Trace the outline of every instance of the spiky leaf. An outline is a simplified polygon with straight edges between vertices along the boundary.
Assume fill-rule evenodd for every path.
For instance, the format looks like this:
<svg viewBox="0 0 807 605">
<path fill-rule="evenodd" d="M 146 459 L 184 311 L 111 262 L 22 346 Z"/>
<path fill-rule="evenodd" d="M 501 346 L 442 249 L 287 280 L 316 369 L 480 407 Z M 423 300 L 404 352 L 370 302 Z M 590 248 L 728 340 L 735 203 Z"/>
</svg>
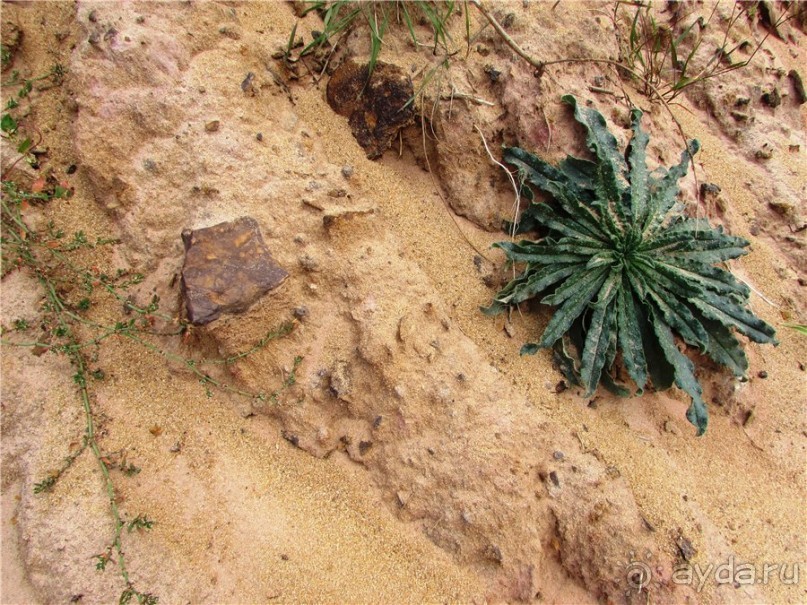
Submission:
<svg viewBox="0 0 807 605">
<path fill-rule="evenodd" d="M 565 373 L 590 394 L 600 384 L 623 395 L 629 392 L 614 381 L 619 360 L 641 394 L 649 380 L 656 389 L 667 389 L 674 383 L 692 398 L 687 417 L 701 435 L 707 427 L 707 412 L 692 360 L 679 349 L 678 337 L 741 377 L 747 370 L 747 360 L 734 330 L 759 343 L 776 343 L 774 329 L 747 309 L 750 289 L 716 264 L 746 254 L 747 241 L 711 227 L 706 220 L 686 218 L 677 199 L 679 182 L 700 145 L 691 140 L 675 166 L 648 171 L 646 154 L 649 138 L 641 127 L 642 112 L 635 108 L 631 113 L 632 139 L 624 155 L 601 114 L 567 95 L 562 100 L 573 107 L 575 118 L 586 128 L 591 160 L 569 156 L 555 167 L 519 147 L 504 148 L 504 160 L 517 168 L 525 198 L 531 202 L 521 217 L 521 227 L 540 228 L 547 233 L 540 241 L 502 242 L 496 244 L 512 262 L 526 264 L 523 272 L 498 293 L 486 313 L 493 314 L 533 298 L 557 308 L 538 342 L 524 345 L 521 354 L 534 354 L 541 348 L 554 347 Z M 551 196 L 550 202 L 537 204 L 530 185 Z"/>
</svg>

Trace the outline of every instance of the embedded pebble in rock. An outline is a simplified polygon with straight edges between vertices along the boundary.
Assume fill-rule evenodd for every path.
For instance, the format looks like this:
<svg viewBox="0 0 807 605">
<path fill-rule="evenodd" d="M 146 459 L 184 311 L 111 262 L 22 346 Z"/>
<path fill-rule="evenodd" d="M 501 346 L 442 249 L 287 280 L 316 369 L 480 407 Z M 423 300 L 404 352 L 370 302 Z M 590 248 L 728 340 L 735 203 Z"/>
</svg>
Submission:
<svg viewBox="0 0 807 605">
<path fill-rule="evenodd" d="M 182 272 L 182 290 L 189 321 L 193 324 L 204 325 L 216 319 L 223 313 L 235 313 L 244 311 L 267 292 L 279 286 L 288 276 L 287 272 L 275 263 L 260 233 L 257 222 L 252 217 L 243 217 L 236 220 L 201 229 L 183 231 L 182 236 L 185 247 L 185 260 Z"/>
</svg>

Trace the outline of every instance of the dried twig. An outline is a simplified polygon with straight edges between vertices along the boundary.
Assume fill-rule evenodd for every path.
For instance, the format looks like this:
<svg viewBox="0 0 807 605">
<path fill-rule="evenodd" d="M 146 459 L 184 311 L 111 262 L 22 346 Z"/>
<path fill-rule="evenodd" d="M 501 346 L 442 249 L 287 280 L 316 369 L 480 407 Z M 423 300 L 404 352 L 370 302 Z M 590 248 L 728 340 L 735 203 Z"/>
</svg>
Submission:
<svg viewBox="0 0 807 605">
<path fill-rule="evenodd" d="M 496 159 L 491 152 L 484 136 L 479 126 L 475 124 L 474 127 L 479 133 L 484 146 L 487 153 L 492 162 L 499 166 L 507 175 L 513 188 L 515 195 L 515 199 L 513 207 L 513 218 L 511 232 L 511 238 L 514 238 L 517 229 L 518 221 L 518 213 L 521 203 L 520 191 L 512 174 L 507 167 Z"/>
</svg>

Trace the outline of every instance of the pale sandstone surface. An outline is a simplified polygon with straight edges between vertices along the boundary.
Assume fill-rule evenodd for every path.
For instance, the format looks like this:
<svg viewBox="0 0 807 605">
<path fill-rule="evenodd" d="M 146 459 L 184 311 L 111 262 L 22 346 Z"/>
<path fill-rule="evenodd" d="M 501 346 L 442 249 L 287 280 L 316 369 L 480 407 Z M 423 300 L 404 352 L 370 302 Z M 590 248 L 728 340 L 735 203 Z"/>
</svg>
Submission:
<svg viewBox="0 0 807 605">
<path fill-rule="evenodd" d="M 159 293 L 163 312 L 180 313 L 181 231 L 253 216 L 274 259 L 290 273 L 286 282 L 242 314 L 222 317 L 183 340 L 162 339 L 160 345 L 183 356 L 231 355 L 248 348 L 280 322 L 296 317 L 295 331 L 214 377 L 263 393 L 278 389 L 301 356 L 295 384 L 264 404 L 206 389 L 181 367 L 128 342 L 110 341 L 97 360 L 109 377 L 95 388 L 105 451 L 124 450 L 143 472 L 117 481 L 128 517 L 147 512 L 155 528 L 124 537 L 133 579 L 164 602 L 427 601 L 645 602 L 649 594 L 632 592 L 625 577 L 634 559 L 651 567 L 651 602 L 802 602 L 805 587 L 773 580 L 764 586 L 705 585 L 702 593 L 669 580 L 683 540 L 692 542 L 695 562 L 804 563 L 804 549 L 805 339 L 780 326 L 804 318 L 804 277 L 805 113 L 786 93 L 777 109 L 758 106 L 755 87 L 789 89 L 780 76 L 803 61 L 804 35 L 792 27 L 793 42 L 772 39 L 758 62 L 694 93 L 674 111 L 688 135 L 701 140 L 697 179 L 722 187 L 715 207 L 696 209 L 752 241 L 752 252 L 731 267 L 754 288 L 753 311 L 781 330 L 779 348 L 749 345 L 750 381 L 740 384 L 710 367 L 699 374 L 710 398 L 711 428 L 699 439 L 685 420 L 686 398 L 674 391 L 622 401 L 600 392 L 593 407 L 573 389 L 556 393 L 559 376 L 548 354 L 520 359 L 517 349 L 548 321 L 546 312 L 511 316 L 513 338 L 477 308 L 489 302 L 502 257 L 488 249 L 502 220 L 511 216 L 513 196 L 474 126 L 479 126 L 495 156 L 500 145 L 517 141 L 554 159 L 582 151 L 581 133 L 558 98 L 565 92 L 592 99 L 618 131 L 626 125 L 626 105 L 587 89 L 601 75 L 619 93 L 619 81 L 605 66 L 565 64 L 549 68 L 540 80 L 489 31 L 479 40 L 488 50 L 453 68 L 446 88 L 423 97 L 437 139 L 428 152 L 435 179 L 426 172 L 421 130 L 408 131 L 380 162 L 370 162 L 352 137 L 348 121 L 327 107 L 324 82 L 290 81 L 271 53 L 285 44 L 295 19 L 290 5 L 277 3 L 84 3 L 2 7 L 27 32 L 20 59 L 33 71 L 47 69 L 54 48 L 70 70 L 62 92 L 50 92 L 38 114 L 56 167 L 77 163 L 76 196 L 49 209 L 70 230 L 121 237 L 113 255 L 98 249 L 90 261 L 142 271 L 147 279 L 133 294 L 140 305 Z M 83 420 L 65 360 L 3 347 L 3 602 L 52 601 L 110 602 L 122 589 L 114 570 L 96 573 L 92 558 L 108 545 L 111 525 L 96 465 L 85 454 L 49 495 L 34 495 L 32 489 L 82 436 Z M 515 15 L 510 34 L 539 58 L 615 54 L 608 4 L 517 3 L 496 6 Z M 633 91 L 630 97 L 645 109 L 652 161 L 669 165 L 684 146 L 668 114 Z M 15 274 L 3 281 L 3 323 L 36 315 L 38 296 L 33 280 Z M 413 50 L 406 33 L 386 41 L 387 59 L 416 74 L 433 56 Z M 736 132 L 723 109 L 741 95 L 754 96 L 755 119 Z M 454 87 L 492 104 L 442 97 Z M 346 54 L 365 52 L 363 37 L 349 38 Z M 684 199 L 694 203 L 696 184 L 691 174 L 684 183 Z M 319 26 L 313 13 L 300 25 L 300 36 Z M 98 317 L 115 317 L 120 304 L 96 309 Z M 768 161 L 754 155 L 765 142 L 775 153 Z M 487 64 L 503 74 L 490 83 Z M 23 574 L 28 588 L 11 588 Z M 251 89 L 240 85 L 253 72 Z"/>
</svg>

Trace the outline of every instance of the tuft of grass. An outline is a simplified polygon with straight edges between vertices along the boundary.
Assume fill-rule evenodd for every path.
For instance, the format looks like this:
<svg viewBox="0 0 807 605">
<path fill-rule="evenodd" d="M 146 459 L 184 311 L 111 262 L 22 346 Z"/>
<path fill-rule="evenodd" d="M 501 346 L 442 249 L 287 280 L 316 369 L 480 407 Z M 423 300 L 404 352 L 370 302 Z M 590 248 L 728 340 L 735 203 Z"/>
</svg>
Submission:
<svg viewBox="0 0 807 605">
<path fill-rule="evenodd" d="M 718 2 L 714 4 L 708 16 L 695 15 L 699 5 L 682 3 L 670 8 L 671 18 L 665 22 L 657 19 L 651 1 L 617 0 L 614 5 L 613 19 L 619 52 L 619 63 L 623 66 L 622 74 L 633 78 L 638 84 L 643 94 L 652 99 L 657 97 L 669 103 L 690 86 L 709 79 L 720 77 L 749 65 L 768 37 L 769 32 L 755 46 L 745 40 L 733 45 L 729 43 L 731 33 L 743 18 L 753 21 L 756 17 L 755 3 L 734 3 L 727 21 L 719 26 L 722 30 L 722 41 L 712 48 L 705 48 L 703 32 L 716 27 L 715 18 Z M 738 61 L 734 59 L 735 52 L 743 48 L 752 48 L 748 58 Z M 783 14 L 772 27 L 774 29 L 791 18 L 793 14 Z M 696 67 L 698 55 L 707 57 L 705 63 Z M 626 32 L 623 24 L 627 22 L 631 23 Z M 689 8 L 694 9 L 687 14 L 680 14 Z"/>
<path fill-rule="evenodd" d="M 440 47 L 447 55 L 457 53 L 451 46 L 452 41 L 448 28 L 448 20 L 460 11 L 460 5 L 465 3 L 452 0 L 411 0 L 379 1 L 339 0 L 331 1 L 318 0 L 309 2 L 300 17 L 314 11 L 322 17 L 323 31 L 313 33 L 313 40 L 307 44 L 296 37 L 298 22 L 293 26 L 288 42 L 275 56 L 284 60 L 290 66 L 309 56 L 322 60 L 322 72 L 327 65 L 324 56 L 329 56 L 336 48 L 342 36 L 355 28 L 361 27 L 366 28 L 370 45 L 368 62 L 371 74 L 379 58 L 383 45 L 384 37 L 391 24 L 406 27 L 415 48 L 430 47 L 436 56 Z M 432 40 L 429 45 L 418 39 L 416 25 L 422 22 L 426 23 L 432 31 Z M 466 29 L 470 33 L 470 23 L 466 9 Z"/>
</svg>

